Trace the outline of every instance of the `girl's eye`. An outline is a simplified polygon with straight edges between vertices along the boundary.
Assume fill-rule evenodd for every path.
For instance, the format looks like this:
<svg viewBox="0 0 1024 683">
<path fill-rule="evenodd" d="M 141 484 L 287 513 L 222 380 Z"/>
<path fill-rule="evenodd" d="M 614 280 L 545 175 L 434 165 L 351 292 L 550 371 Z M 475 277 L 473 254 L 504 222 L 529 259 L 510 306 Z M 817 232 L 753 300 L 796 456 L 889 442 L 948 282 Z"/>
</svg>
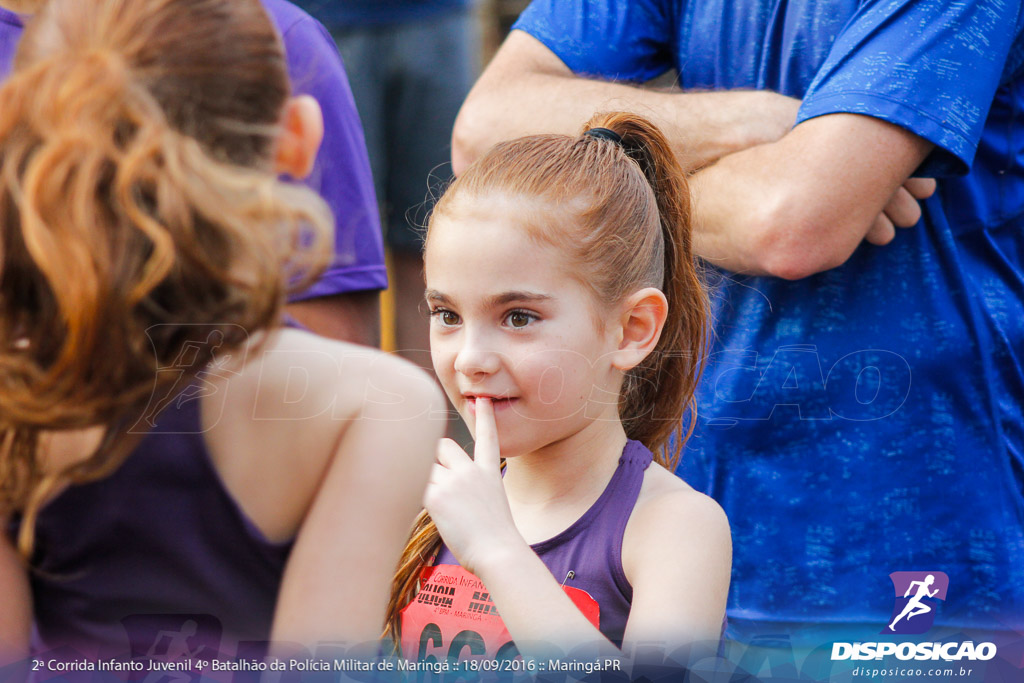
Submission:
<svg viewBox="0 0 1024 683">
<path fill-rule="evenodd" d="M 439 320 L 440 323 L 444 326 L 453 326 L 457 325 L 461 322 L 457 313 L 447 309 L 439 309 L 431 310 L 431 316 Z"/>
<path fill-rule="evenodd" d="M 525 327 L 538 318 L 534 315 L 523 311 L 512 311 L 507 315 L 506 320 L 508 325 L 513 328 L 523 328 Z"/>
</svg>

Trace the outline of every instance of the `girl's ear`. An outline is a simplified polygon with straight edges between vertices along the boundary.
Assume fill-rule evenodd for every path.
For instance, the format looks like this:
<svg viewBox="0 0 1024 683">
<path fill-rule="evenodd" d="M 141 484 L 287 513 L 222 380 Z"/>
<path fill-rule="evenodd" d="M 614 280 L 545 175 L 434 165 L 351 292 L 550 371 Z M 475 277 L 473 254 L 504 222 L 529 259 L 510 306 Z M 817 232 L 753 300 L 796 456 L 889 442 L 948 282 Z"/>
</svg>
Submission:
<svg viewBox="0 0 1024 683">
<path fill-rule="evenodd" d="M 274 160 L 276 172 L 287 174 L 297 179 L 305 178 L 310 174 L 323 137 L 324 128 L 322 112 L 318 102 L 310 95 L 302 95 L 288 100 L 283 111 L 281 123 L 281 131 L 277 140 Z"/>
<path fill-rule="evenodd" d="M 612 355 L 612 366 L 624 372 L 628 371 L 640 364 L 656 347 L 661 335 L 668 313 L 668 304 L 664 293 L 657 288 L 649 287 L 640 290 L 627 297 L 621 306 L 620 313 L 621 336 L 618 349 Z"/>
</svg>

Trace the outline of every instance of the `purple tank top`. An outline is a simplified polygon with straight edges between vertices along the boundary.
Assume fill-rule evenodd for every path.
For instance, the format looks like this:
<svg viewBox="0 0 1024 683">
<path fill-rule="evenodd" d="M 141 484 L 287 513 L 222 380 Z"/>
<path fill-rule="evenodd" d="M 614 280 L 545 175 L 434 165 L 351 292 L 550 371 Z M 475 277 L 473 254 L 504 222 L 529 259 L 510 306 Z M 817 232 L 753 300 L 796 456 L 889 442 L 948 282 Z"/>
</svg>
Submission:
<svg viewBox="0 0 1024 683">
<path fill-rule="evenodd" d="M 622 545 L 625 528 L 638 498 L 645 472 L 653 458 L 652 453 L 639 442 L 630 440 L 624 448 L 618 467 L 598 500 L 572 525 L 552 538 L 531 546 L 559 582 L 566 586 L 584 591 L 598 603 L 600 631 L 616 645 L 621 645 L 632 599 L 632 589 L 622 568 Z M 458 560 L 443 546 L 434 564 L 458 565 Z"/>
<path fill-rule="evenodd" d="M 200 425 L 200 401 L 186 390 L 156 417 L 156 425 L 117 471 L 103 480 L 69 488 L 42 510 L 38 521 L 31 579 L 36 623 L 35 652 L 72 651 L 91 657 L 155 656 L 164 658 L 261 655 L 269 632 L 280 581 L 291 545 L 269 543 L 248 519 L 224 487 L 207 450 Z"/>
</svg>

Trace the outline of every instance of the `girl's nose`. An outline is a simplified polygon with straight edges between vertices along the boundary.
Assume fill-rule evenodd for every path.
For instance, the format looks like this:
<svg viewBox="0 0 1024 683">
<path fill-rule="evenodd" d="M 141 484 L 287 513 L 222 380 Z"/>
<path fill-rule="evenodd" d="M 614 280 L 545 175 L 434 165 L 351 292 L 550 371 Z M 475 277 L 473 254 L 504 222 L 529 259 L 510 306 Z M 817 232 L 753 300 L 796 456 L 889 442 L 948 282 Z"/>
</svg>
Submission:
<svg viewBox="0 0 1024 683">
<path fill-rule="evenodd" d="M 493 350 L 482 347 L 474 343 L 467 343 L 460 348 L 455 360 L 454 367 L 456 371 L 468 377 L 494 374 L 499 370 L 501 362 L 499 354 Z"/>
</svg>

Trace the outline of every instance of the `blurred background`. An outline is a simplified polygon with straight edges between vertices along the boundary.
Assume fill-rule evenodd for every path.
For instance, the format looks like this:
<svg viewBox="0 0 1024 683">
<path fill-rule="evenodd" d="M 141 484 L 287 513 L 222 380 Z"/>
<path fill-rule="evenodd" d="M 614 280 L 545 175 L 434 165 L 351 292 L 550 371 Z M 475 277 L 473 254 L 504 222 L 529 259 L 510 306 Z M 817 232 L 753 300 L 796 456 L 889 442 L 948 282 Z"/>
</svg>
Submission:
<svg viewBox="0 0 1024 683">
<path fill-rule="evenodd" d="M 507 34 L 518 15 L 526 8 L 530 0 L 478 0 L 478 19 L 482 41 L 482 52 L 485 62 L 492 55 Z"/>
<path fill-rule="evenodd" d="M 318 19 L 332 35 L 343 58 L 365 134 L 385 238 L 390 286 L 382 298 L 382 347 L 398 353 L 429 369 L 428 319 L 422 300 L 423 289 L 420 250 L 422 231 L 433 204 L 451 178 L 449 137 L 458 109 L 480 71 L 486 65 L 529 0 L 291 0 Z"/>
</svg>

